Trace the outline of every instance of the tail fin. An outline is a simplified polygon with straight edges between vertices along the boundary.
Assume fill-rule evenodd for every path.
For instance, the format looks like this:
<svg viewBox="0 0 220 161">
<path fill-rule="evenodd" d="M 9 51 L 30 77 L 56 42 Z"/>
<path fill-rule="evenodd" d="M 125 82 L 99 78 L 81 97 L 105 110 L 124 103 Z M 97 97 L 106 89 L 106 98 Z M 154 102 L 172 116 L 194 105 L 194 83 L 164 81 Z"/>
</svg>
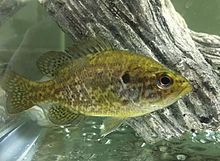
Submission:
<svg viewBox="0 0 220 161">
<path fill-rule="evenodd" d="M 33 87 L 35 82 L 33 82 L 11 71 L 7 71 L 4 76 L 1 83 L 2 87 L 6 92 L 7 95 L 6 106 L 7 111 L 12 114 L 14 113 L 18 113 L 30 108 L 34 105 L 33 100 Z"/>
</svg>

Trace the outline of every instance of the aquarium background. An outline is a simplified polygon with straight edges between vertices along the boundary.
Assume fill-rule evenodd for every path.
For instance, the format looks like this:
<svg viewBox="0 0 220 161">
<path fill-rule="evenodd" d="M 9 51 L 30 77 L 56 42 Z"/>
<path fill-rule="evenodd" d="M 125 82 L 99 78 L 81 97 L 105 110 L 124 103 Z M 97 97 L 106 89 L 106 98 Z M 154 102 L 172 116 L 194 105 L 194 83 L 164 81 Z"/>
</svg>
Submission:
<svg viewBox="0 0 220 161">
<path fill-rule="evenodd" d="M 200 32 L 204 32 L 210 34 L 220 35 L 220 1 L 218 0 L 171 0 L 176 10 L 182 15 L 186 22 L 189 28 L 193 30 L 194 31 Z"/>
<path fill-rule="evenodd" d="M 39 161 L 175 161 L 179 160 L 194 161 L 219 161 L 220 151 L 220 134 L 209 130 L 196 133 L 191 133 L 187 134 L 181 138 L 174 139 L 170 141 L 163 141 L 152 144 L 147 143 L 134 132 L 129 126 L 125 125 L 120 128 L 103 139 L 100 135 L 100 126 L 102 122 L 102 118 L 87 118 L 76 126 L 67 128 L 62 127 L 58 128 L 49 128 L 39 127 L 34 121 L 30 120 L 30 114 L 23 114 L 22 116 L 10 118 L 4 115 L 4 109 L 0 105 L 0 161 L 28 160 Z M 27 5 L 21 8 L 16 14 L 9 18 L 0 27 L 0 64 L 9 63 L 10 68 L 23 75 L 31 79 L 38 80 L 43 78 L 36 66 L 36 61 L 41 54 L 50 50 L 63 50 L 72 43 L 69 37 L 63 33 L 57 25 L 49 16 L 45 10 L 35 1 L 30 1 Z M 176 9 L 184 18 L 190 29 L 199 32 L 220 35 L 220 0 L 172 0 Z"/>
</svg>

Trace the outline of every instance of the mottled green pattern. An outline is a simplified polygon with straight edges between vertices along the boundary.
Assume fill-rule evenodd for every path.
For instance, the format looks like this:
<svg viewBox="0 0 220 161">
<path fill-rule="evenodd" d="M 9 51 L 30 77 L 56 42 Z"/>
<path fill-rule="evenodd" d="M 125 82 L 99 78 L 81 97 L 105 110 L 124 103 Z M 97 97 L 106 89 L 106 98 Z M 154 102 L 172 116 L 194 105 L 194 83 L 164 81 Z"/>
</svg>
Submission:
<svg viewBox="0 0 220 161">
<path fill-rule="evenodd" d="M 163 108 L 171 104 L 181 97 L 191 91 L 191 87 L 186 79 L 168 69 L 151 58 L 138 54 L 127 51 L 115 50 L 108 50 L 98 53 L 85 56 L 81 58 L 73 59 L 63 66 L 58 68 L 59 70 L 55 72 L 55 76 L 51 81 L 37 83 L 37 82 L 24 81 L 18 84 L 19 85 L 27 86 L 27 84 L 35 84 L 31 89 L 30 95 L 34 95 L 32 102 L 34 104 L 46 104 L 48 103 L 61 106 L 60 113 L 64 107 L 74 114 L 80 114 L 92 116 L 109 116 L 123 118 L 138 116 Z M 173 84 L 168 88 L 159 88 L 157 83 L 162 74 L 165 74 L 172 78 Z M 60 116 L 71 118 L 68 113 L 62 113 Z M 122 78 L 126 73 L 129 78 L 126 82 Z M 52 115 L 59 113 L 59 109 L 56 108 L 55 112 Z M 18 108 L 21 105 L 22 99 L 20 100 Z M 22 105 L 26 106 L 25 101 Z M 19 112 L 17 110 L 12 113 Z"/>
</svg>

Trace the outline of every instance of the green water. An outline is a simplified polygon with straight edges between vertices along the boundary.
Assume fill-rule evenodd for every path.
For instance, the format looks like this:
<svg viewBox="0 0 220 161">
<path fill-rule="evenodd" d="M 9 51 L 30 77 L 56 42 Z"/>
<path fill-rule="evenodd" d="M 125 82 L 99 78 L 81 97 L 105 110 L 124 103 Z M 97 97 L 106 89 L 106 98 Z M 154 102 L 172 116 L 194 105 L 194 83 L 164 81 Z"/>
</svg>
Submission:
<svg viewBox="0 0 220 161">
<path fill-rule="evenodd" d="M 117 131 L 104 138 L 100 137 L 100 126 L 103 121 L 99 118 L 88 118 L 75 127 L 65 128 L 43 128 L 35 125 L 31 121 L 27 119 L 27 127 L 31 127 L 35 129 L 28 130 L 26 127 L 23 133 L 30 133 L 29 139 L 34 132 L 38 132 L 37 139 L 33 146 L 27 145 L 32 148 L 23 156 L 23 160 L 44 161 L 123 161 L 175 161 L 179 160 L 194 161 L 219 161 L 220 152 L 220 134 L 209 131 L 202 132 L 197 134 L 193 133 L 187 134 L 181 138 L 169 141 L 162 141 L 153 145 L 146 143 L 128 126 L 123 126 Z M 12 17 L 7 20 L 0 28 L 0 63 L 8 62 L 13 54 L 12 67 L 18 72 L 32 79 L 41 79 L 41 75 L 36 67 L 35 63 L 40 54 L 50 50 L 64 50 L 66 46 L 70 45 L 71 41 L 49 17 L 44 9 L 35 2 L 29 2 L 29 4 L 22 8 Z M 186 20 L 187 24 L 192 30 L 220 35 L 220 0 L 172 0 L 176 8 Z M 22 132 L 17 138 L 22 137 Z"/>
<path fill-rule="evenodd" d="M 211 34 L 220 35 L 220 1 L 218 0 L 170 0 L 172 1 L 175 8 L 184 18 L 190 29 L 191 29 L 198 32 L 203 32 Z"/>
</svg>

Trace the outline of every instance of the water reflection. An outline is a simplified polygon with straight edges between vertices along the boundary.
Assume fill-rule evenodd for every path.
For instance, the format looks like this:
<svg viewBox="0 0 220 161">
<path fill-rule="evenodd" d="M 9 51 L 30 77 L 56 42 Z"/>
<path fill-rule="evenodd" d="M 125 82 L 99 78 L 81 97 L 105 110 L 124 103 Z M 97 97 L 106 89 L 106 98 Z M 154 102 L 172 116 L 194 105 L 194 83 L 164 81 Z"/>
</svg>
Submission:
<svg viewBox="0 0 220 161">
<path fill-rule="evenodd" d="M 88 118 L 82 122 L 76 127 L 47 129 L 47 132 L 39 145 L 39 149 L 35 154 L 34 161 L 43 160 L 61 160 L 65 161 L 70 160 L 76 160 L 83 161 L 88 160 L 95 161 L 99 161 L 107 160 L 105 161 L 128 160 L 136 156 L 142 151 L 143 147 L 143 140 L 140 138 L 135 136 L 135 132 L 127 126 L 122 127 L 116 132 L 109 135 L 104 138 L 100 136 L 100 127 L 102 123 L 102 119 L 92 118 Z M 50 155 L 52 151 L 55 155 Z"/>
</svg>

